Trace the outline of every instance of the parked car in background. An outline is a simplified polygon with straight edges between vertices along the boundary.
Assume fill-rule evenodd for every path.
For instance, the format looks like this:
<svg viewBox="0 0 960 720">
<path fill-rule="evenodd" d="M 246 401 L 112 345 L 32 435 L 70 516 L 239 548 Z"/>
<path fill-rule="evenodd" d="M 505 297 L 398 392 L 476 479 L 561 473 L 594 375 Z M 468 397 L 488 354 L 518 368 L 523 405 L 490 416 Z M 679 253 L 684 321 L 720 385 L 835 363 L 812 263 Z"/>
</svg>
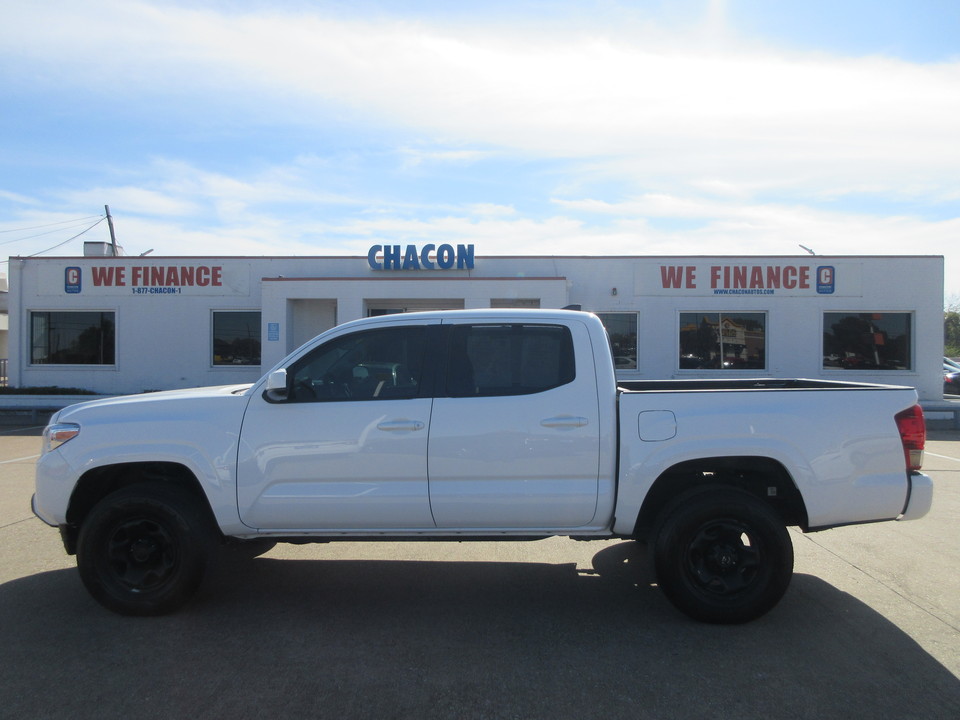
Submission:
<svg viewBox="0 0 960 720">
<path fill-rule="evenodd" d="M 960 395 L 960 370 L 954 371 L 949 370 L 950 366 L 944 363 L 944 369 L 943 374 L 944 384 L 943 391 L 944 395 Z"/>
</svg>

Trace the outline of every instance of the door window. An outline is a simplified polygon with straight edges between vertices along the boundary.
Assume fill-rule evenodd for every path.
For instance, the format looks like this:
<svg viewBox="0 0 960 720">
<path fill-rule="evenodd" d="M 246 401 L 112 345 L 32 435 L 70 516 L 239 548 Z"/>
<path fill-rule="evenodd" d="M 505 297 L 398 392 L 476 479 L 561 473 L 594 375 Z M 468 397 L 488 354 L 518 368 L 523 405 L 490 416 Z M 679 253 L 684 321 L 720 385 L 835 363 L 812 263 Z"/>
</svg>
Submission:
<svg viewBox="0 0 960 720">
<path fill-rule="evenodd" d="M 298 402 L 374 400 L 412 398 L 419 394 L 423 362 L 425 329 L 422 325 L 376 329 L 353 333 L 333 339 L 309 353 L 288 371 L 291 385 L 289 389 L 289 401 Z"/>
<path fill-rule="evenodd" d="M 451 332 L 449 350 L 446 395 L 450 397 L 523 395 L 537 393 L 570 383 L 575 377 L 574 349 L 569 329 L 565 326 L 512 324 L 508 325 L 455 325 Z"/>
</svg>

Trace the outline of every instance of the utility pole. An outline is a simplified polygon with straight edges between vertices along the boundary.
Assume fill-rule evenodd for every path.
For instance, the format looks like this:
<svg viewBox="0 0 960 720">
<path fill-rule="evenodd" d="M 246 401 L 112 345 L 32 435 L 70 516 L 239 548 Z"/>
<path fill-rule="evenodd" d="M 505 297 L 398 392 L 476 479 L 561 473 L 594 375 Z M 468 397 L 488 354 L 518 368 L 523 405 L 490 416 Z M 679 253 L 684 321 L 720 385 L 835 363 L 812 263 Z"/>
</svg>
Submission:
<svg viewBox="0 0 960 720">
<path fill-rule="evenodd" d="M 110 211 L 109 206 L 104 205 L 111 239 L 112 255 L 117 258 L 118 255 L 118 249 L 113 221 Z"/>
</svg>

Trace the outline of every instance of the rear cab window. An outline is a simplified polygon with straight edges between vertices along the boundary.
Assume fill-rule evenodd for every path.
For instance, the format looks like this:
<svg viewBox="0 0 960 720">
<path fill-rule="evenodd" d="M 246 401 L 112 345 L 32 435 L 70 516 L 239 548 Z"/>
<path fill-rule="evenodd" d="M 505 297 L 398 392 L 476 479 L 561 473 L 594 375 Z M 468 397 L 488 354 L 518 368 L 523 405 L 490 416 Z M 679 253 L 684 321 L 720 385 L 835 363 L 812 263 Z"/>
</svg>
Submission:
<svg viewBox="0 0 960 720">
<path fill-rule="evenodd" d="M 569 328 L 563 325 L 539 324 L 467 324 L 452 326 L 447 345 L 445 396 L 450 397 L 486 397 L 535 394 L 570 383 L 576 376 L 574 345 Z"/>
</svg>

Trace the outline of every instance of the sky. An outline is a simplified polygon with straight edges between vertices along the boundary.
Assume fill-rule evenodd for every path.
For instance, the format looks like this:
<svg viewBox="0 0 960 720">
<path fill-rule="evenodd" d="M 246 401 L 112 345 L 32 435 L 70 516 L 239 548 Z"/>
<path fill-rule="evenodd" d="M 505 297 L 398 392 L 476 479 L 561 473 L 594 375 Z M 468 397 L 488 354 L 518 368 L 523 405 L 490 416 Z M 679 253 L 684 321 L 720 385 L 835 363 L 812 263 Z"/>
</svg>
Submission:
<svg viewBox="0 0 960 720">
<path fill-rule="evenodd" d="M 946 304 L 960 306 L 960 3 L 955 0 L 759 0 L 511 1 L 105 0 L 0 1 L 0 257 L 81 255 L 84 240 L 109 241 L 103 206 L 109 205 L 118 241 L 129 255 L 364 255 L 372 244 L 474 243 L 478 255 L 805 255 L 802 244 L 823 255 L 944 255 Z"/>
</svg>

